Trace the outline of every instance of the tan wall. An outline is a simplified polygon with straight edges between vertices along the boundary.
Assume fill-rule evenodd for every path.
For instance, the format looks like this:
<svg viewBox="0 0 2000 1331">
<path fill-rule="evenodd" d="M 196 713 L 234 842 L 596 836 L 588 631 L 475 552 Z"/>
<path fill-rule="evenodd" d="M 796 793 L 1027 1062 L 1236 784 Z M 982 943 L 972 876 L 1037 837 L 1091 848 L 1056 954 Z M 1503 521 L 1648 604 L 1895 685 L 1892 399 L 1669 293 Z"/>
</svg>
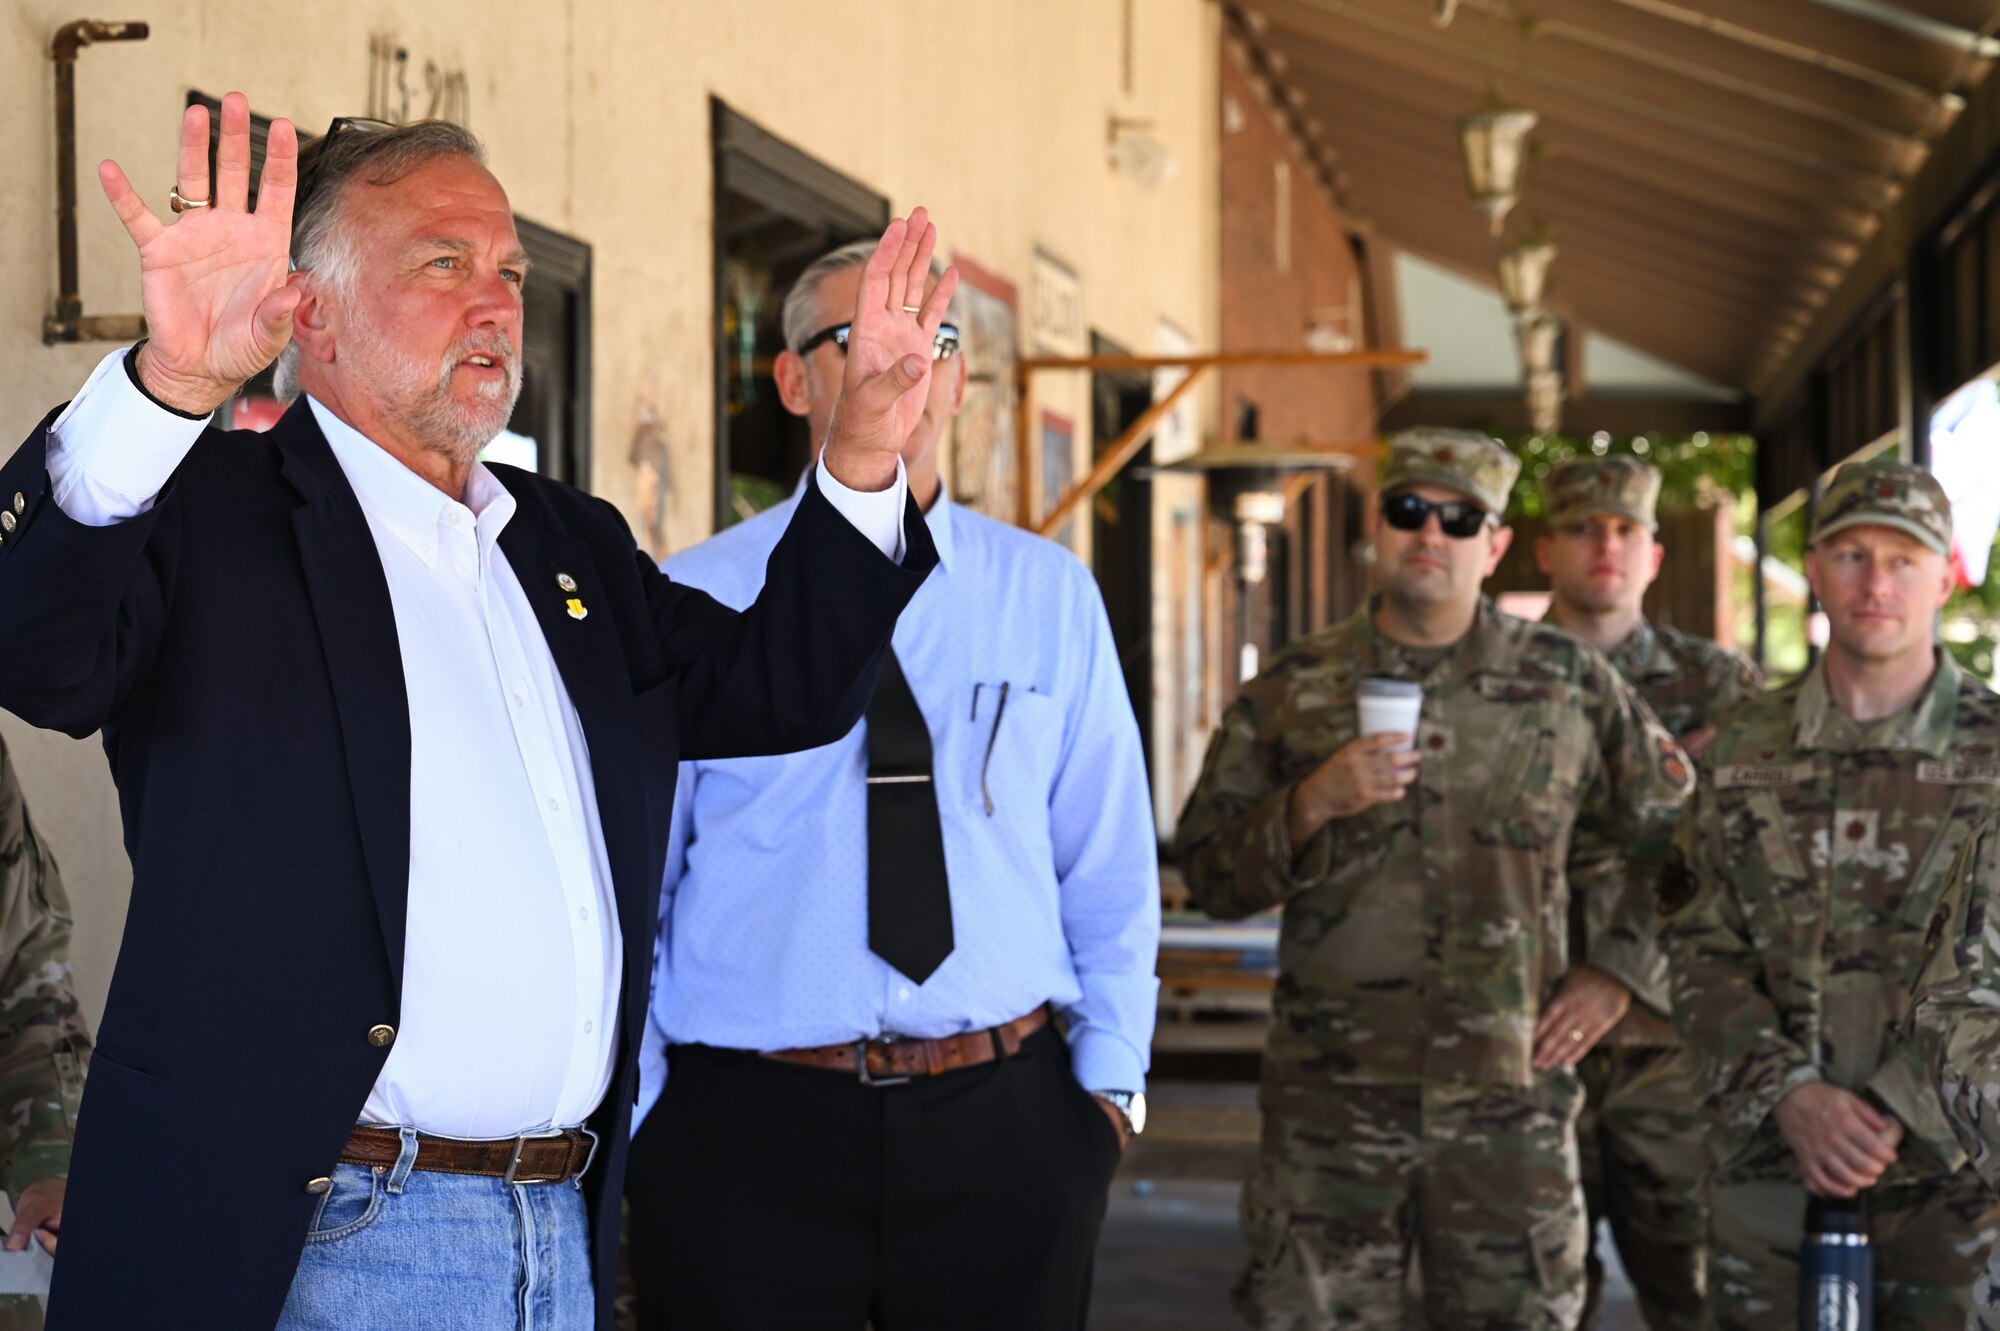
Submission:
<svg viewBox="0 0 2000 1331">
<path fill-rule="evenodd" d="M 1144 0 L 1134 11 L 1133 89 L 1122 88 L 1119 0 L 945 0 L 920 7 L 828 6 L 818 0 L 494 1 L 472 25 L 455 9 L 308 0 L 280 7 L 250 0 L 157 0 L 130 12 L 153 25 L 146 43 L 86 49 L 78 76 L 84 300 L 90 314 L 136 312 L 136 272 L 128 244 L 93 183 L 93 163 L 115 156 L 157 206 L 173 179 L 175 124 L 187 91 L 245 90 L 259 114 L 289 116 L 310 130 L 366 108 L 371 34 L 392 32 L 413 58 L 466 72 L 470 117 L 519 213 L 594 246 L 593 487 L 638 520 L 638 483 L 625 459 L 642 393 L 656 403 L 669 439 L 675 485 L 663 545 L 681 547 L 709 531 L 712 459 L 710 96 L 906 207 L 931 206 L 950 249 L 1026 286 L 1038 244 L 1080 275 L 1086 324 L 1135 348 L 1153 347 L 1162 318 L 1212 346 L 1216 321 L 1216 9 L 1202 0 Z M 19 438 L 75 388 L 107 346 L 43 348 L 38 328 L 56 293 L 51 34 L 80 12 L 71 2 L 24 0 L 0 16 L 0 107 L 9 140 L 0 221 L 0 437 Z M 100 1007 L 129 884 L 97 745 L 26 734 L 11 720 L 0 724 L 71 880 L 79 911 L 78 970 L 88 1010 Z M 1104 159 L 1109 116 L 1149 119 L 1180 164 L 1171 180 L 1149 191 L 1113 175 Z M 1081 378 L 1037 393 L 1078 420 L 1078 475 L 1089 452 L 1087 400 Z"/>
</svg>

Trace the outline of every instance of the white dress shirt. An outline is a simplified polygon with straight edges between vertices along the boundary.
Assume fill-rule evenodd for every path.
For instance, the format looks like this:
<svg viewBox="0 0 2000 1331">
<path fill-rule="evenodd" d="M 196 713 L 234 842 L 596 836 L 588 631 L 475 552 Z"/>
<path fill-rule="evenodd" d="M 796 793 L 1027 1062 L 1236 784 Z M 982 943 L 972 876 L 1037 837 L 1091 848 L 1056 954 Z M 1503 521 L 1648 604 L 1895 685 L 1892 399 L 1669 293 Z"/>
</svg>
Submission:
<svg viewBox="0 0 2000 1331">
<path fill-rule="evenodd" d="M 411 724 L 411 842 L 401 1018 L 394 1045 L 360 1118 L 458 1137 L 491 1138 L 582 1123 L 601 1101 L 612 1078 L 621 972 L 621 936 L 585 737 L 526 594 L 496 542 L 517 503 L 485 465 L 475 463 L 460 501 L 446 495 L 310 398 L 310 407 L 369 523 L 394 609 Z M 119 351 L 104 361 L 54 426 L 47 459 L 54 496 L 66 515 L 86 524 L 107 525 L 147 510 L 206 425 L 159 409 L 131 385 Z M 892 558 L 901 558 L 904 475 L 884 493 L 856 493 L 835 481 L 821 463 L 818 480 L 828 499 Z"/>
</svg>

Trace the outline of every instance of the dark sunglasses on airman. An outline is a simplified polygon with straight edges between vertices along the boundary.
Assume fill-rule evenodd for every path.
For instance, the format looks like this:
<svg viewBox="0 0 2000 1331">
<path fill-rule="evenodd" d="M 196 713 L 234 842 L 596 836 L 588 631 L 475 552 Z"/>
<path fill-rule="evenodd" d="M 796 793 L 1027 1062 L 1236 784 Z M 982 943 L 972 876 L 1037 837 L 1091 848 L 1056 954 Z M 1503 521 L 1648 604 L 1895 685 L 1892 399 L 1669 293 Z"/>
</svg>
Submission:
<svg viewBox="0 0 2000 1331">
<path fill-rule="evenodd" d="M 1421 531 L 1432 513 L 1437 515 L 1441 531 L 1452 539 L 1468 539 L 1478 534 L 1491 520 L 1491 515 L 1477 505 L 1458 501 L 1436 503 L 1409 492 L 1395 492 L 1383 495 L 1380 501 L 1380 512 L 1384 521 L 1397 530 L 1409 532 Z"/>
<path fill-rule="evenodd" d="M 798 348 L 797 354 L 802 357 L 808 356 L 817 347 L 829 341 L 833 342 L 844 357 L 852 323 L 845 322 L 817 332 Z M 960 333 L 958 326 L 951 323 L 941 323 L 934 338 L 933 361 L 948 360 L 958 352 Z"/>
</svg>

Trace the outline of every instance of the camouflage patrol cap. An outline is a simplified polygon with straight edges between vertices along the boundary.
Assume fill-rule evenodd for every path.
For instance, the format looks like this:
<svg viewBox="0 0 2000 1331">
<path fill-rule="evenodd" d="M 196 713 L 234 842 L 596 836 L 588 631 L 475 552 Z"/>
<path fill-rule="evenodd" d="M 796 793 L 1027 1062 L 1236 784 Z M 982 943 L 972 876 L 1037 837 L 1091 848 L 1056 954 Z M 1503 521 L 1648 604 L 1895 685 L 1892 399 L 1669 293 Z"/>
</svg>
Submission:
<svg viewBox="0 0 2000 1331">
<path fill-rule="evenodd" d="M 1544 482 L 1544 510 L 1550 529 L 1560 529 L 1592 516 L 1615 514 L 1657 530 L 1656 508 L 1662 480 L 1658 469 L 1629 455 L 1579 457 L 1554 468 Z"/>
<path fill-rule="evenodd" d="M 1479 431 L 1424 427 L 1399 432 L 1388 441 L 1388 453 L 1380 487 L 1384 492 L 1420 484 L 1436 485 L 1466 495 L 1497 518 L 1504 515 L 1513 486 L 1521 467 L 1520 459 L 1497 440 Z"/>
<path fill-rule="evenodd" d="M 1952 536 L 1951 503 L 1934 475 L 1927 470 L 1886 456 L 1841 468 L 1819 502 L 1809 545 L 1816 545 L 1837 532 L 1861 525 L 1881 525 L 1905 532 L 1939 554 L 1949 558 Z"/>
</svg>

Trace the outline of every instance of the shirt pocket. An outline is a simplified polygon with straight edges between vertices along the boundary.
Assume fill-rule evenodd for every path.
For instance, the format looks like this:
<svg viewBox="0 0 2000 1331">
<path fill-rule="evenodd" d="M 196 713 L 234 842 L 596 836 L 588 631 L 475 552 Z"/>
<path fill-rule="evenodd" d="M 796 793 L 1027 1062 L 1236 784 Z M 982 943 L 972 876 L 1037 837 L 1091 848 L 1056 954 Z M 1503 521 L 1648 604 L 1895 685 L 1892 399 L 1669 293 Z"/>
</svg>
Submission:
<svg viewBox="0 0 2000 1331">
<path fill-rule="evenodd" d="M 969 711 L 968 736 L 958 775 L 961 800 L 978 816 L 1005 817 L 1027 808 L 1044 809 L 1049 805 L 1061 756 L 1064 722 L 1063 708 L 1052 698 L 1020 685 L 1008 683 L 1003 694 L 1000 683 L 980 684 Z"/>
</svg>

